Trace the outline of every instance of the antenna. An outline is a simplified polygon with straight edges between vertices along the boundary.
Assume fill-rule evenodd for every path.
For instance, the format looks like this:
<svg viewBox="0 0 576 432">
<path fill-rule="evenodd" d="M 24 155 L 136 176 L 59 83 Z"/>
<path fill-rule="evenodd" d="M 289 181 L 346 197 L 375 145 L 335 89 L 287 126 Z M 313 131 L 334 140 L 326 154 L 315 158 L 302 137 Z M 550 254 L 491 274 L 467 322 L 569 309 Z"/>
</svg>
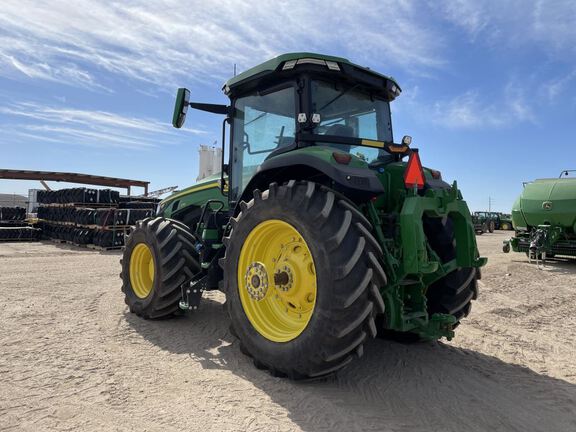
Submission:
<svg viewBox="0 0 576 432">
<path fill-rule="evenodd" d="M 233 76 L 235 77 L 237 73 L 237 70 L 236 63 L 234 63 L 233 70 Z"/>
</svg>

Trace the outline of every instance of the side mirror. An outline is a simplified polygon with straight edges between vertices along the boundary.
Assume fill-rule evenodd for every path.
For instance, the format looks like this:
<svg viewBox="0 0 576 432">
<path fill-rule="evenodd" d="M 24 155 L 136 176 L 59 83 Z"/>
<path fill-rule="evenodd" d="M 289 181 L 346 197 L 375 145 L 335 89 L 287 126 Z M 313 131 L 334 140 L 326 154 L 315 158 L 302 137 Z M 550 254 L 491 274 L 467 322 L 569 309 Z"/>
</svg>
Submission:
<svg viewBox="0 0 576 432">
<path fill-rule="evenodd" d="M 411 146 L 410 145 L 412 141 L 412 137 L 407 135 L 403 136 L 401 143 L 404 145 L 409 146 Z"/>
<path fill-rule="evenodd" d="M 174 110 L 172 123 L 173 127 L 177 128 L 181 128 L 185 121 L 190 99 L 190 91 L 185 88 L 179 88 L 177 94 Z"/>
</svg>

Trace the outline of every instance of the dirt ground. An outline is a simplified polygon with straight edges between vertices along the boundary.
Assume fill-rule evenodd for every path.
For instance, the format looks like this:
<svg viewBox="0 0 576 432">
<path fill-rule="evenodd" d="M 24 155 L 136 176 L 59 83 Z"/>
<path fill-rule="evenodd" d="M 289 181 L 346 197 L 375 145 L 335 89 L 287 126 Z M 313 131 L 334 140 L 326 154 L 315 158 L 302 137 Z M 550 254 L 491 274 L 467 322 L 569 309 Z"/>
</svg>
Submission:
<svg viewBox="0 0 576 432">
<path fill-rule="evenodd" d="M 542 269 L 528 263 L 524 254 L 502 254 L 501 243 L 510 233 L 498 232 L 477 237 L 482 255 L 490 257 L 481 282 L 481 295 L 452 342 L 403 345 L 378 339 L 366 345 L 364 357 L 334 377 L 316 383 L 297 383 L 274 377 L 253 367 L 229 332 L 221 294 L 207 295 L 198 313 L 173 320 L 144 321 L 127 312 L 120 290 L 120 252 L 99 252 L 51 243 L 0 243 L 0 430 L 34 431 L 71 430 L 88 431 L 292 431 L 576 431 L 576 262 L 555 262 Z"/>
</svg>

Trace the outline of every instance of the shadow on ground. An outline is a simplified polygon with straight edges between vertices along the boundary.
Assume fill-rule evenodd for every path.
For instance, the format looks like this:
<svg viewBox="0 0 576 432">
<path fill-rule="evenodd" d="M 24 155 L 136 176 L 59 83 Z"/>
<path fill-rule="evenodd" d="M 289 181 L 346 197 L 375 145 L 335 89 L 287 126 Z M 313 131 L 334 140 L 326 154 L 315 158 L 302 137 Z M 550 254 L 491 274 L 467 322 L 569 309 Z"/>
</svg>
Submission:
<svg viewBox="0 0 576 432">
<path fill-rule="evenodd" d="M 538 374 L 528 369 L 470 350 L 457 348 L 441 343 L 405 345 L 379 340 L 366 344 L 364 357 L 336 375 L 320 382 L 300 383 L 272 377 L 266 372 L 255 369 L 249 359 L 240 353 L 237 342 L 228 330 L 229 320 L 222 304 L 204 298 L 201 308 L 197 313 L 172 320 L 158 321 L 145 321 L 127 312 L 125 317 L 130 326 L 150 342 L 164 350 L 189 356 L 207 369 L 227 369 L 266 392 L 273 401 L 286 409 L 292 421 L 304 430 L 453 431 L 576 431 L 576 386 L 567 382 Z"/>
<path fill-rule="evenodd" d="M 537 264 L 535 260 L 531 262 L 525 257 L 518 259 L 513 259 L 511 262 L 515 264 L 521 264 L 532 267 L 536 269 L 537 268 L 550 272 L 560 274 L 576 275 L 576 258 L 560 257 L 548 258 L 544 265 L 540 260 Z"/>
</svg>

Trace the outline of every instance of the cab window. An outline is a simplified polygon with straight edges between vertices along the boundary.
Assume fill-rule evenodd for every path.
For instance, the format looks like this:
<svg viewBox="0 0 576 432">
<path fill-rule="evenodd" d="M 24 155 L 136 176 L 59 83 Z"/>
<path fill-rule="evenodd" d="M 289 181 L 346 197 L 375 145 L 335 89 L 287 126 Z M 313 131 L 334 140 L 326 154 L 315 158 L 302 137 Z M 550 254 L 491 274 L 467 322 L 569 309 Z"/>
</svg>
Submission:
<svg viewBox="0 0 576 432">
<path fill-rule="evenodd" d="M 296 101 L 294 88 L 290 86 L 274 91 L 262 93 L 258 92 L 247 95 L 236 100 L 233 120 L 233 129 L 234 155 L 232 167 L 232 174 L 233 196 L 238 197 L 255 173 L 259 165 L 275 150 L 293 144 L 295 140 L 295 125 Z"/>
<path fill-rule="evenodd" d="M 357 86 L 343 83 L 337 83 L 314 80 L 312 84 L 312 112 L 320 115 L 320 122 L 315 129 L 315 133 L 319 134 L 385 141 L 392 142 L 392 132 L 389 105 L 387 101 L 380 99 L 362 91 Z M 382 150 L 367 147 L 328 143 L 328 145 L 338 147 L 342 150 L 355 154 L 369 163 L 381 157 L 389 156 Z"/>
</svg>

